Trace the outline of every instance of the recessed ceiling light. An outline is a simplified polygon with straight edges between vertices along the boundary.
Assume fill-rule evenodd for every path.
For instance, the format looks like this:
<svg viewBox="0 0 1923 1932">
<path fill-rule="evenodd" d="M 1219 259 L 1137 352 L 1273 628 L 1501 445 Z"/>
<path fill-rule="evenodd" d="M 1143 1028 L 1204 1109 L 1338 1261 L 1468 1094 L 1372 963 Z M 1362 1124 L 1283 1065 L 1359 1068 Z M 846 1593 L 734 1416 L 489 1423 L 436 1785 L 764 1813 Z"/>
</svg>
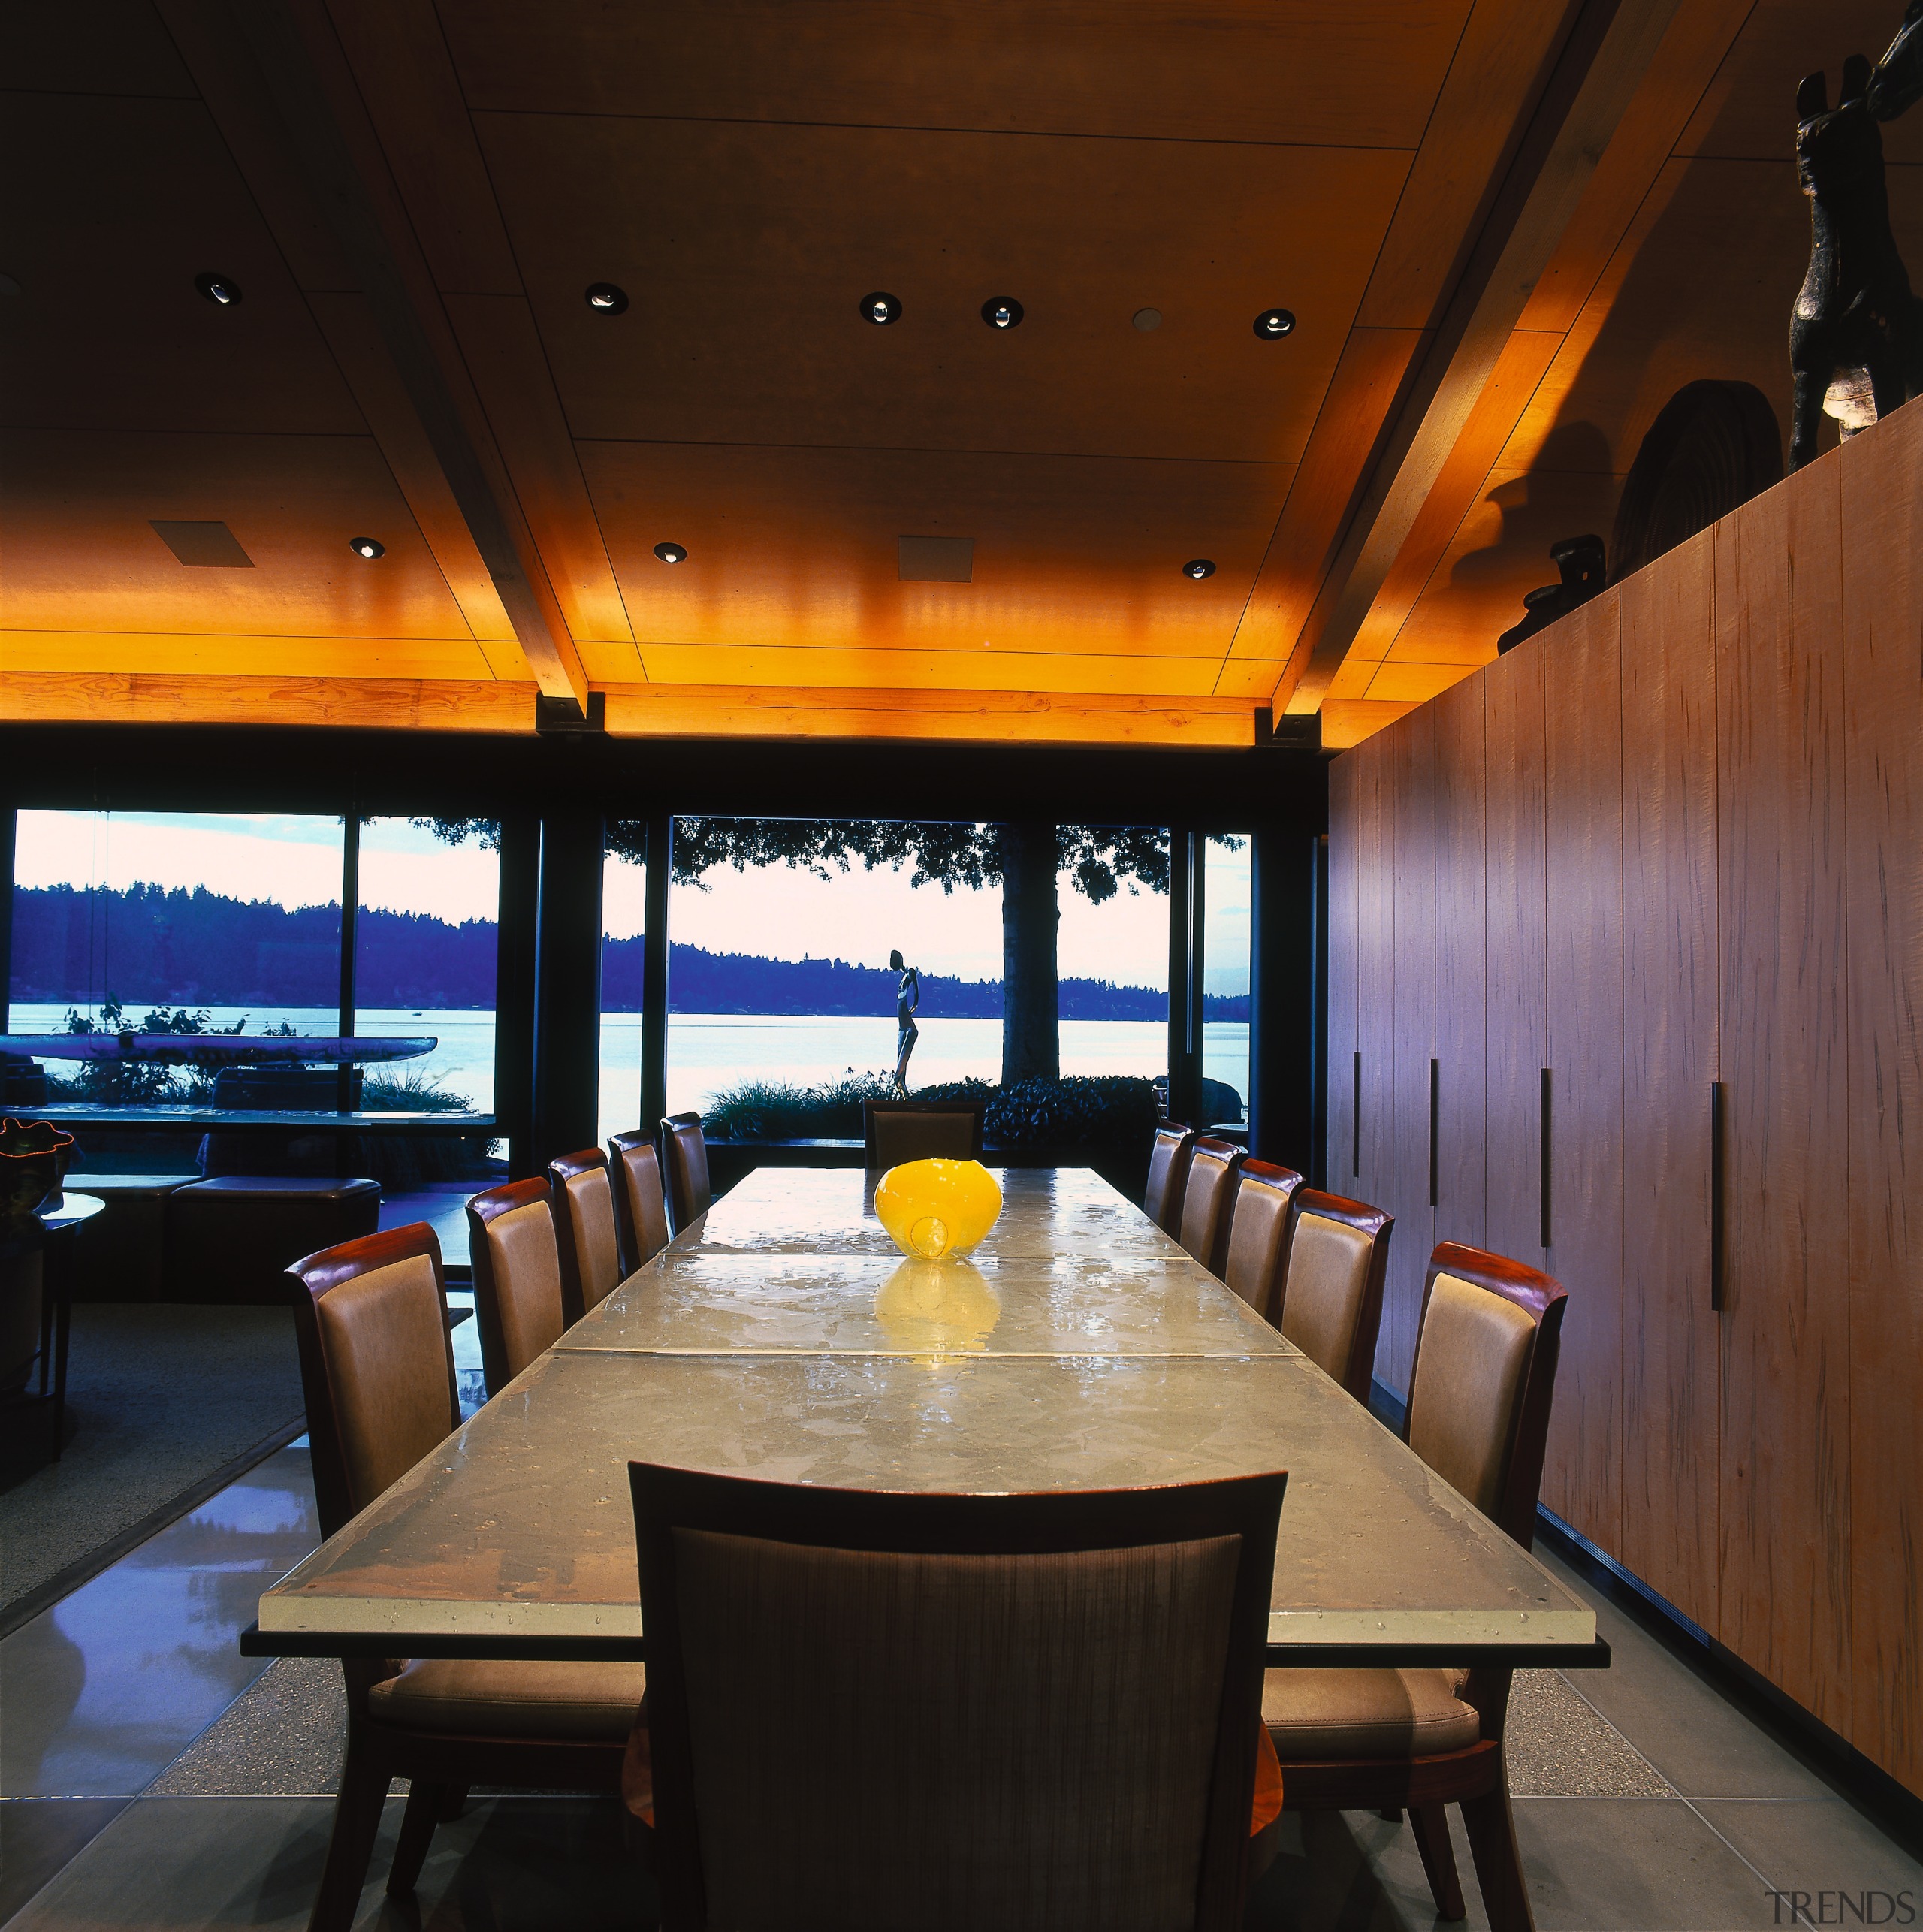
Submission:
<svg viewBox="0 0 1923 1932">
<path fill-rule="evenodd" d="M 1206 578 L 1214 575 L 1217 567 L 1213 560 L 1204 558 L 1196 558 L 1186 562 L 1182 567 L 1183 575 L 1197 581 Z"/>
<path fill-rule="evenodd" d="M 371 537 L 358 536 L 349 539 L 349 548 L 357 555 L 370 560 L 377 559 L 385 554 L 385 545 Z"/>
<path fill-rule="evenodd" d="M 995 330 L 1007 330 L 1019 325 L 1023 319 L 1025 312 L 1022 305 L 1012 297 L 995 297 L 984 302 L 980 312 L 984 322 Z"/>
<path fill-rule="evenodd" d="M 629 305 L 626 292 L 617 285 L 608 282 L 596 282 L 588 286 L 585 291 L 585 299 L 590 309 L 602 313 L 619 314 L 625 312 Z"/>
<path fill-rule="evenodd" d="M 875 291 L 864 297 L 858 305 L 859 311 L 865 319 L 878 326 L 886 326 L 898 320 L 902 312 L 902 306 L 899 297 L 883 291 Z"/>
<path fill-rule="evenodd" d="M 213 272 L 204 272 L 195 276 L 195 286 L 204 297 L 217 306 L 228 306 L 237 304 L 243 300 L 243 292 L 239 284 L 230 276 Z"/>
<path fill-rule="evenodd" d="M 1296 325 L 1296 318 L 1293 312 L 1284 308 L 1275 308 L 1262 312 L 1254 321 L 1254 333 L 1265 340 L 1278 340 L 1292 332 Z"/>
<path fill-rule="evenodd" d="M 1140 332 L 1152 332 L 1161 326 L 1163 318 L 1160 309 L 1150 306 L 1141 309 L 1134 312 L 1131 318 L 1133 327 Z"/>
<path fill-rule="evenodd" d="M 667 564 L 677 564 L 686 559 L 689 553 L 684 546 L 672 542 L 663 542 L 654 545 L 654 553 L 659 560 Z"/>
</svg>

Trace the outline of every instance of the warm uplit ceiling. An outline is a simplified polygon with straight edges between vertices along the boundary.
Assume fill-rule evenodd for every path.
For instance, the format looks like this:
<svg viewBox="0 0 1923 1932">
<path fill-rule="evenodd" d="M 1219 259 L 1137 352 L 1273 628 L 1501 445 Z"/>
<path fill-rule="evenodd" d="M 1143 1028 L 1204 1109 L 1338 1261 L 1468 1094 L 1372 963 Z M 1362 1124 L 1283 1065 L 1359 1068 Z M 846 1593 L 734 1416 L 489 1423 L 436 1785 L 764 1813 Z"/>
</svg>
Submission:
<svg viewBox="0 0 1923 1932">
<path fill-rule="evenodd" d="M 1206 6 L 1134 0 L 710 0 L 701 5 L 545 0 L 77 0 L 6 13 L 0 492 L 0 716 L 285 718 L 532 728 L 531 693 L 605 690 L 613 730 L 1250 743 L 1258 710 L 1323 711 L 1325 742 L 1352 742 L 1488 658 L 1559 536 L 1608 527 L 1621 478 L 1656 409 L 1687 380 L 1740 376 L 1789 412 L 1785 326 L 1808 245 L 1791 153 L 1796 79 L 1889 39 L 1895 0 L 1631 0 L 1562 11 L 1541 0 L 1283 0 Z M 1923 110 L 1886 134 L 1897 238 L 1923 270 Z M 971 581 L 901 581 L 901 535 L 972 538 Z M 152 524 L 224 521 L 249 567 L 183 566 Z M 856 312 L 873 290 L 900 297 L 900 321 L 878 328 Z M 1000 295 L 1024 305 L 1019 328 L 992 331 L 979 312 Z M 1258 340 L 1254 318 L 1279 304 L 1299 318 L 1282 340 Z M 220 306 L 195 288 L 204 270 L 231 276 L 243 299 Z M 584 300 L 602 281 L 629 298 L 617 314 Z"/>
</svg>

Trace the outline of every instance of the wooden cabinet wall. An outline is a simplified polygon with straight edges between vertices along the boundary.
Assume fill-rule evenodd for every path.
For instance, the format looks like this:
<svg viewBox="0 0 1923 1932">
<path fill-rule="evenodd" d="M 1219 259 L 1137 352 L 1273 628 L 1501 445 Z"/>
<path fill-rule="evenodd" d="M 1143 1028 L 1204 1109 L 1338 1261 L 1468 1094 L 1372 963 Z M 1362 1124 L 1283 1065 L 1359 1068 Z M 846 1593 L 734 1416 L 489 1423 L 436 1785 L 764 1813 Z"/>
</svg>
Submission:
<svg viewBox="0 0 1923 1932">
<path fill-rule="evenodd" d="M 1923 403 L 1867 432 L 1335 762 L 1331 781 L 1330 1182 L 1397 1216 L 1378 1375 L 1404 1393 L 1426 1248 L 1435 1239 L 1468 1239 L 1549 1269 L 1571 1295 L 1543 1490 L 1545 1505 L 1915 1792 L 1923 1786 Z M 1721 1094 L 1722 1266 L 1713 1281 L 1712 1094 Z M 1361 1054 L 1360 1173 L 1351 1160 L 1355 1052 Z"/>
</svg>

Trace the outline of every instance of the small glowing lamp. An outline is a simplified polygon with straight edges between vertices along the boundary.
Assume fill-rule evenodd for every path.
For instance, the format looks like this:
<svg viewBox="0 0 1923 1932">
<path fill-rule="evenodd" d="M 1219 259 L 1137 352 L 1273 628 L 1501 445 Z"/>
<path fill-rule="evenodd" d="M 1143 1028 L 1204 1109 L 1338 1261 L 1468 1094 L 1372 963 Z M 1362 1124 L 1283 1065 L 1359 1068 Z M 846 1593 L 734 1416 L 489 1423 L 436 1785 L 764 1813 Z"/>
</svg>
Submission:
<svg viewBox="0 0 1923 1932">
<path fill-rule="evenodd" d="M 931 1158 L 904 1164 L 885 1173 L 877 1188 L 874 1200 L 877 1215 L 899 1248 L 909 1256 L 929 1260 L 967 1251 L 986 1237 L 998 1218 L 1003 1205 L 1001 1188 L 978 1161 Z"/>
</svg>

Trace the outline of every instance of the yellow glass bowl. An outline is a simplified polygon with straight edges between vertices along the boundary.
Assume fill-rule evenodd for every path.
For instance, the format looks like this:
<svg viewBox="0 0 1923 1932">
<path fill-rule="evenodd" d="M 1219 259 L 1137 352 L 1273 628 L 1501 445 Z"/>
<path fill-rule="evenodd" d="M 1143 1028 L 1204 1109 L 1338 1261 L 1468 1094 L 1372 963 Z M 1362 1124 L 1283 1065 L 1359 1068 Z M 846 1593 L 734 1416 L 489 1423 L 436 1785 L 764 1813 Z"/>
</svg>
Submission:
<svg viewBox="0 0 1923 1932">
<path fill-rule="evenodd" d="M 992 1175 L 978 1161 L 931 1158 L 904 1164 L 885 1173 L 875 1190 L 874 1206 L 878 1217 L 901 1251 L 911 1257 L 930 1260 L 967 1251 L 987 1236 L 1003 1208 L 1001 1191 Z"/>
</svg>

